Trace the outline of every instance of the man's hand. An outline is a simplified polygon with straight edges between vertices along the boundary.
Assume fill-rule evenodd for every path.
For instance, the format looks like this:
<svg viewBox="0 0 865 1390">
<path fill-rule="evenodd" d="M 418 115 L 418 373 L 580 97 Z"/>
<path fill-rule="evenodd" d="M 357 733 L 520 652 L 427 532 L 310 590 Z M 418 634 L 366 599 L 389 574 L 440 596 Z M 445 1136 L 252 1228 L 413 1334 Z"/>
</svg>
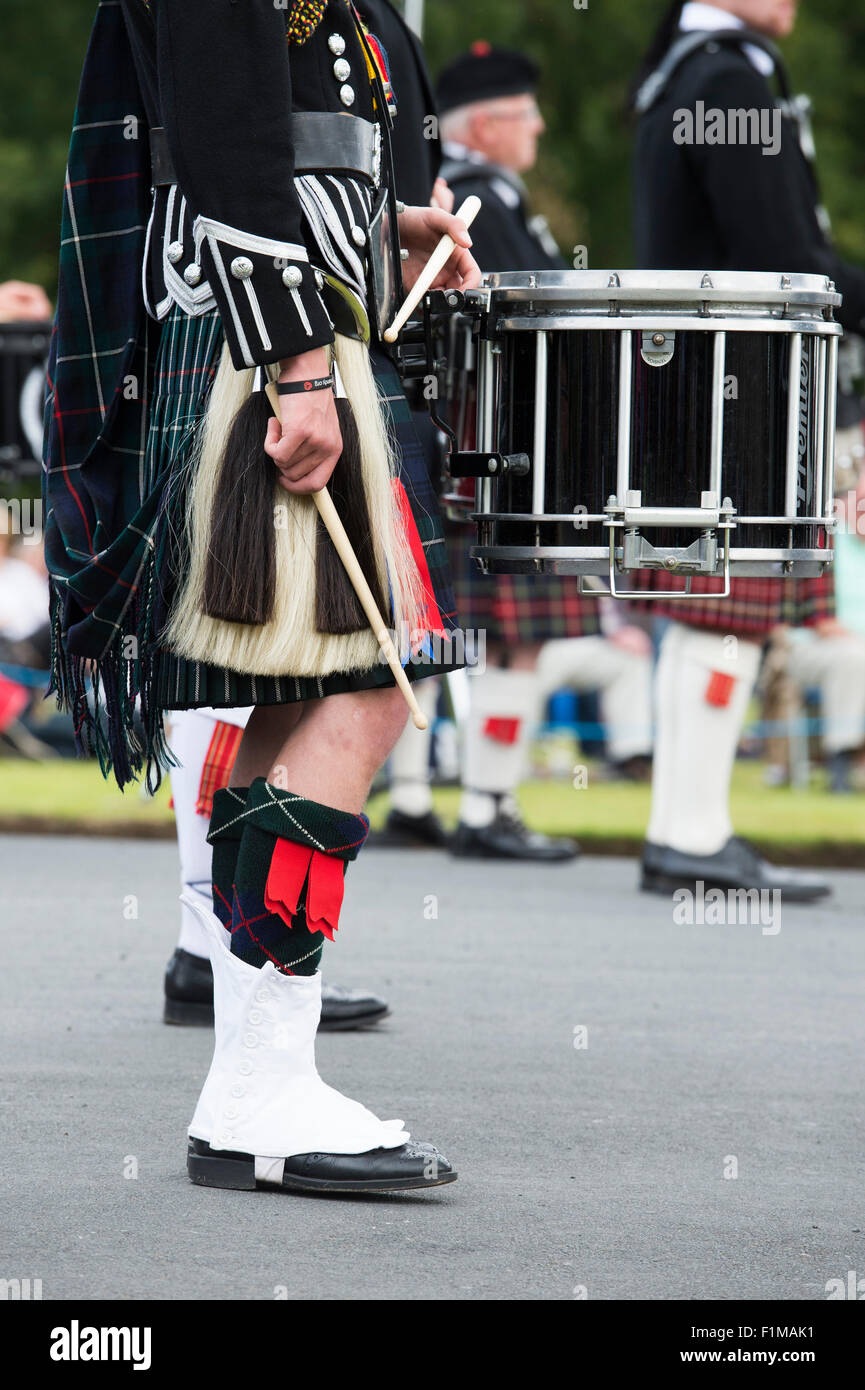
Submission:
<svg viewBox="0 0 865 1390">
<path fill-rule="evenodd" d="M 5 322 L 37 321 L 51 319 L 53 312 L 51 304 L 44 290 L 38 285 L 12 280 L 0 284 L 0 321 Z"/>
<path fill-rule="evenodd" d="M 264 448 L 277 467 L 280 483 L 288 492 L 300 494 L 316 492 L 326 485 L 342 452 L 342 440 L 333 391 L 323 389 L 280 396 L 281 426 L 274 416 L 269 421 Z M 292 382 L 325 377 L 330 374 L 326 351 L 322 348 L 282 361 L 278 382 Z"/>
<path fill-rule="evenodd" d="M 405 290 L 411 289 L 444 233 L 450 235 L 456 244 L 453 252 L 434 282 L 432 288 L 465 290 L 477 287 L 481 283 L 482 273 L 468 250 L 472 243 L 465 224 L 458 218 L 438 207 L 420 207 L 410 206 L 399 216 L 398 225 L 401 244 L 410 253 L 402 268 Z"/>
</svg>

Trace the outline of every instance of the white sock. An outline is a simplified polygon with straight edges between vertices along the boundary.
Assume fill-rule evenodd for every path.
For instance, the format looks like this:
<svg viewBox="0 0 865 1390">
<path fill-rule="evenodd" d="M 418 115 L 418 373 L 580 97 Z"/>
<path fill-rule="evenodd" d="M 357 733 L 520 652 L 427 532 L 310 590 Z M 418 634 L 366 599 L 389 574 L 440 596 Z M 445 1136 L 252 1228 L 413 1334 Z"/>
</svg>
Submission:
<svg viewBox="0 0 865 1390">
<path fill-rule="evenodd" d="M 429 722 L 426 730 L 418 730 L 410 719 L 391 753 L 388 767 L 390 800 L 392 808 L 407 816 L 422 817 L 432 809 L 429 764 L 433 720 L 439 692 L 439 681 L 432 678 L 415 683 L 414 689 L 419 705 Z"/>
<path fill-rule="evenodd" d="M 195 810 L 204 762 L 216 724 L 215 720 L 196 711 L 172 712 L 171 719 L 170 746 L 180 765 L 169 770 L 175 813 L 180 861 L 180 886 L 208 909 L 212 911 L 212 850 L 206 839 L 209 822 L 207 817 L 199 816 Z M 205 927 L 194 911 L 183 902 L 181 906 L 181 920 L 178 947 L 192 954 L 209 958 L 209 943 Z"/>
<path fill-rule="evenodd" d="M 524 774 L 526 747 L 538 715 L 538 683 L 534 672 L 521 670 L 514 671 L 495 668 L 470 675 L 471 705 L 464 732 L 462 767 L 463 794 L 460 805 L 460 821 L 476 828 L 490 824 L 495 817 L 497 806 L 496 797 L 514 792 Z"/>
<path fill-rule="evenodd" d="M 742 726 L 759 669 L 761 648 L 758 644 L 672 622 L 664 634 L 656 672 L 656 728 L 652 788 L 652 806 L 647 838 L 650 842 L 694 854 L 713 854 L 721 849 L 733 833 L 729 809 L 730 782 Z M 714 694 L 715 704 L 706 697 Z"/>
<path fill-rule="evenodd" d="M 579 691 L 600 691 L 602 711 L 609 757 L 617 762 L 636 756 L 650 756 L 652 748 L 651 709 L 652 658 L 626 650 L 602 635 L 588 637 L 550 640 L 544 644 L 538 657 L 537 672 L 542 697 L 546 699 L 559 688 L 566 687 Z"/>
</svg>

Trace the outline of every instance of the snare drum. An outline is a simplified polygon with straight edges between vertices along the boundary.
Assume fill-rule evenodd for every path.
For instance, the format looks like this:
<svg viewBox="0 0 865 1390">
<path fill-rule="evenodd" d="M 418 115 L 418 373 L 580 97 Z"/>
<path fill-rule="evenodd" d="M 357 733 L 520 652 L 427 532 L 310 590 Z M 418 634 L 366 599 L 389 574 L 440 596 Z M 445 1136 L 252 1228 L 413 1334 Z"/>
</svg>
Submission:
<svg viewBox="0 0 865 1390">
<path fill-rule="evenodd" d="M 838 338 L 842 330 L 831 314 L 841 300 L 825 277 L 762 273 L 557 271 L 490 274 L 481 289 L 467 293 L 463 312 L 474 316 L 477 345 L 477 444 L 455 456 L 453 471 L 475 475 L 476 558 L 486 572 L 606 575 L 614 595 L 623 575 L 649 568 L 677 575 L 723 577 L 727 593 L 730 575 L 815 576 L 831 562 L 830 532 Z"/>
</svg>

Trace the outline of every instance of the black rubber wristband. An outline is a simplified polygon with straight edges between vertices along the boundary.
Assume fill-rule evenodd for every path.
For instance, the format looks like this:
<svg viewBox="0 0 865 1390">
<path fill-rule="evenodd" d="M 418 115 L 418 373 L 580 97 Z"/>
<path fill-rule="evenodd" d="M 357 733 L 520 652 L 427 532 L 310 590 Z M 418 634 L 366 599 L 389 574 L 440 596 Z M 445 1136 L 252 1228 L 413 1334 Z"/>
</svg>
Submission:
<svg viewBox="0 0 865 1390">
<path fill-rule="evenodd" d="M 277 394 L 285 395 L 332 388 L 334 384 L 333 375 L 326 377 L 286 383 L 277 383 Z"/>
</svg>

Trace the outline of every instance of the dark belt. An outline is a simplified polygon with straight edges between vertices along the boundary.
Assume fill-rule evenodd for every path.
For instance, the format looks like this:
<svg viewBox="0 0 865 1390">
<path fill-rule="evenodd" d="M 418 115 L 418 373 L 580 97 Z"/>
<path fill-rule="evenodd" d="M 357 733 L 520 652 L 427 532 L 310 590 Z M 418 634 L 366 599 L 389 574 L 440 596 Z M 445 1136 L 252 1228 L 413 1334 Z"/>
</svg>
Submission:
<svg viewBox="0 0 865 1390">
<path fill-rule="evenodd" d="M 360 174 L 370 179 L 376 188 L 380 183 L 381 147 L 381 132 L 378 124 L 348 113 L 332 112 L 298 112 L 291 115 L 291 127 L 294 149 L 296 174 L 316 170 Z M 150 129 L 152 183 L 154 187 L 176 183 L 177 179 L 163 126 Z"/>
</svg>

